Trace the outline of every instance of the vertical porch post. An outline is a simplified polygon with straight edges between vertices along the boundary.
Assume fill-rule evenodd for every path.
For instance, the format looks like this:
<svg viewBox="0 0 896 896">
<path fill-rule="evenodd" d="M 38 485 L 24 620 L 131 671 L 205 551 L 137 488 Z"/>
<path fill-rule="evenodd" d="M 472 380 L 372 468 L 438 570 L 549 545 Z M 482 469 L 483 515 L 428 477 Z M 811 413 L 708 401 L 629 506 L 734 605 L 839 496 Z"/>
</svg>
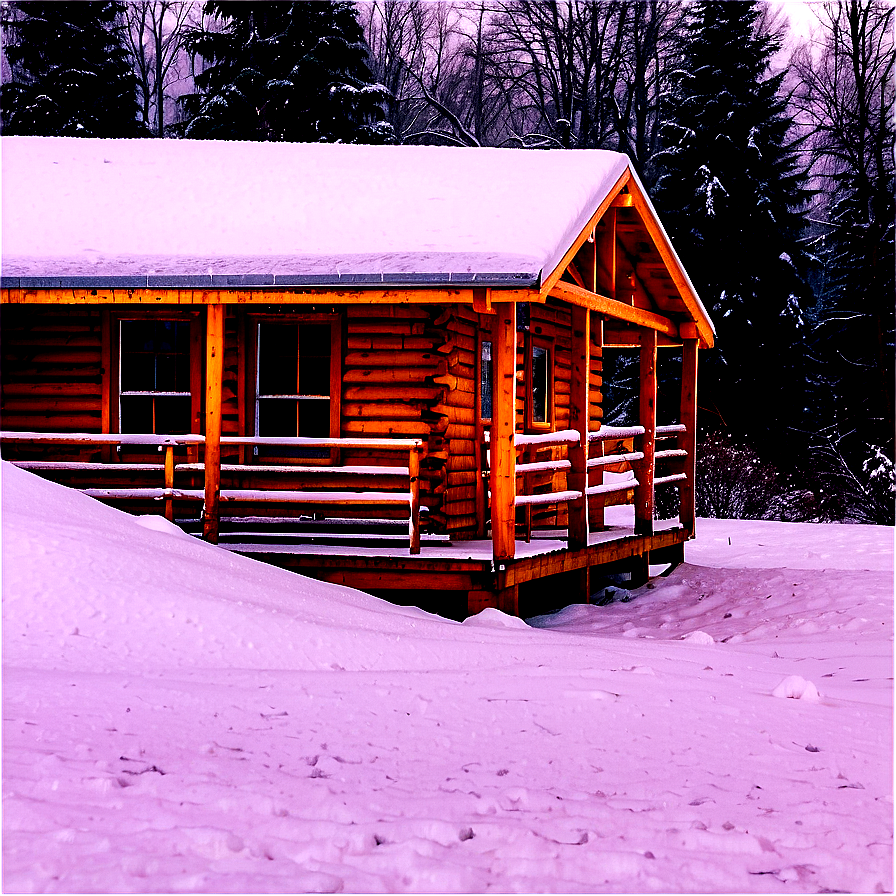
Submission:
<svg viewBox="0 0 896 896">
<path fill-rule="evenodd" d="M 205 499 L 203 511 L 203 538 L 212 543 L 217 543 L 219 530 L 220 444 L 222 424 L 222 394 L 224 339 L 224 304 L 211 304 L 207 306 L 206 331 L 205 452 Z"/>
<path fill-rule="evenodd" d="M 655 449 L 657 377 L 656 378 L 657 355 L 657 335 L 654 329 L 642 328 L 640 332 L 640 356 L 639 421 L 645 432 L 641 439 L 640 450 L 645 454 L 636 471 L 639 485 L 635 490 L 635 535 L 653 535 Z"/>
<path fill-rule="evenodd" d="M 568 544 L 570 549 L 579 549 L 587 546 L 589 533 L 588 502 L 585 492 L 587 487 L 587 467 L 590 402 L 590 310 L 574 305 L 571 309 L 572 349 L 572 363 L 570 389 L 570 427 L 580 432 L 579 444 L 569 447 L 571 467 L 568 477 L 568 489 L 582 492 L 582 498 L 568 504 Z"/>
<path fill-rule="evenodd" d="M 500 562 L 515 557 L 515 508 L 516 486 L 514 433 L 515 429 L 516 367 L 516 305 L 512 301 L 493 304 L 496 315 L 493 326 L 493 414 L 490 438 L 490 456 L 491 519 L 494 561 L 497 569 Z"/>
<path fill-rule="evenodd" d="M 679 434 L 677 447 L 688 451 L 684 463 L 684 471 L 687 477 L 680 485 L 680 506 L 679 515 L 680 523 L 689 536 L 693 536 L 695 529 L 695 473 L 697 430 L 697 398 L 698 338 L 686 338 L 683 340 L 680 421 L 686 428 L 686 432 Z"/>
<path fill-rule="evenodd" d="M 596 315 L 592 330 L 594 345 L 600 358 L 600 365 L 599 372 L 595 374 L 595 385 L 599 387 L 597 397 L 602 409 L 603 405 L 603 343 L 604 323 L 602 315 Z M 603 529 L 605 522 L 605 510 L 604 497 L 600 495 L 593 495 L 589 500 L 589 517 L 591 527 L 597 530 Z M 588 485 L 603 485 L 603 467 L 599 466 L 593 469 L 588 476 Z M 596 441 L 591 449 L 597 457 L 604 454 L 603 441 Z M 597 429 L 600 429 L 601 423 L 598 419 Z"/>
</svg>

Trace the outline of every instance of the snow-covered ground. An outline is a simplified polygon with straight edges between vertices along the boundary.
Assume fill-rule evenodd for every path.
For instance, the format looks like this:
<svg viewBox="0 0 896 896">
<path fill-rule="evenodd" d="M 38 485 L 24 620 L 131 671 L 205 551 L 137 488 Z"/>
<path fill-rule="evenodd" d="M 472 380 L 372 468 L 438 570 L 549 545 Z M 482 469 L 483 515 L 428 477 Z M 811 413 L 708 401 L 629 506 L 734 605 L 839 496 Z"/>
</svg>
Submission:
<svg viewBox="0 0 896 896">
<path fill-rule="evenodd" d="M 255 563 L 187 537 L 160 519 L 130 517 L 4 464 L 2 473 L 3 599 L 3 880 L 5 892 L 885 892 L 892 889 L 893 530 L 871 527 L 702 520 L 686 564 L 609 607 L 576 606 L 529 624 L 489 610 L 462 625 Z"/>
</svg>

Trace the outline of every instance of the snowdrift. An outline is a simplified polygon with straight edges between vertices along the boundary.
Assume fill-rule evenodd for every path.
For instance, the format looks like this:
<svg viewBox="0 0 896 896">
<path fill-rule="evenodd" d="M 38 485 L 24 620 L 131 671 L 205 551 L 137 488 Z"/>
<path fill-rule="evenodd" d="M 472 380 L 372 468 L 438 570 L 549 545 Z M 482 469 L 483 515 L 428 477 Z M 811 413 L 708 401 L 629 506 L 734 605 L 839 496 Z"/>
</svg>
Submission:
<svg viewBox="0 0 896 896">
<path fill-rule="evenodd" d="M 2 470 L 4 725 L 3 881 L 6 892 L 68 892 L 886 892 L 892 889 L 892 714 L 893 636 L 892 529 L 702 520 L 686 564 L 609 607 L 578 606 L 524 623 L 492 610 L 461 624 L 254 563 L 186 536 L 160 519 L 131 517 L 4 464 Z"/>
</svg>

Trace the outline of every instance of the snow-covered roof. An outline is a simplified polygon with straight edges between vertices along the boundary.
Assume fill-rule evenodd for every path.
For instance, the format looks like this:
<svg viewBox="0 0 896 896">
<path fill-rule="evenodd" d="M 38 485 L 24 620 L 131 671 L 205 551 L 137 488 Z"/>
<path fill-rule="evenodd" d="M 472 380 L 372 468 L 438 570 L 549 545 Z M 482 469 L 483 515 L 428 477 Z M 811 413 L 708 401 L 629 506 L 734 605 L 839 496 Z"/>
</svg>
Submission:
<svg viewBox="0 0 896 896">
<path fill-rule="evenodd" d="M 72 278 L 89 278 L 92 284 L 109 286 L 294 285 L 346 283 L 536 285 L 553 270 L 630 164 L 625 155 L 606 151 L 539 151 L 411 146 L 373 146 L 168 140 L 118 140 L 6 137 L 2 140 L 2 254 L 4 286 L 69 286 Z"/>
</svg>

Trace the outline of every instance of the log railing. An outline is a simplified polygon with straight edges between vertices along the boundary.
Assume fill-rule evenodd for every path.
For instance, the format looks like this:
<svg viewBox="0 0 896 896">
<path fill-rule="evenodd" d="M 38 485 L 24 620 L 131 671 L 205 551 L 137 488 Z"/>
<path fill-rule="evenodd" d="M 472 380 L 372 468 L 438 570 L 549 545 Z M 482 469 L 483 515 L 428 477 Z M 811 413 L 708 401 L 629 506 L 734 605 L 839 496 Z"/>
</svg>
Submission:
<svg viewBox="0 0 896 896">
<path fill-rule="evenodd" d="M 407 453 L 407 467 L 384 466 L 220 464 L 212 477 L 218 488 L 219 502 L 225 504 L 277 503 L 311 507 L 326 514 L 327 509 L 351 506 L 361 508 L 408 507 L 410 553 L 420 553 L 420 464 L 423 442 L 417 439 L 311 438 L 222 436 L 220 446 L 249 446 L 287 449 L 327 449 L 394 450 Z M 96 473 L 98 479 L 118 473 L 160 475 L 160 486 L 78 488 L 81 492 L 101 500 L 120 501 L 164 501 L 164 516 L 174 521 L 174 501 L 207 503 L 206 488 L 176 488 L 176 474 L 205 474 L 205 463 L 176 463 L 175 449 L 205 444 L 204 436 L 195 434 L 179 435 L 55 433 L 1 431 L 0 443 L 52 446 L 99 447 L 133 446 L 155 448 L 165 455 L 161 464 L 31 460 L 13 460 L 17 466 L 37 472 L 73 472 Z M 275 488 L 220 488 L 222 471 L 226 475 L 275 474 L 288 486 Z M 365 482 L 378 474 L 407 477 L 408 491 L 383 491 L 366 488 Z M 299 477 L 311 486 L 300 489 L 288 488 L 290 477 Z M 330 483 L 325 487 L 314 487 L 314 478 L 322 478 Z"/>
<path fill-rule="evenodd" d="M 588 433 L 589 445 L 597 443 L 601 446 L 601 454 L 588 458 L 587 465 L 589 472 L 620 464 L 635 464 L 644 460 L 644 453 L 640 451 L 617 452 L 610 454 L 603 454 L 603 443 L 610 441 L 620 442 L 644 435 L 645 429 L 641 426 L 603 426 L 600 430 Z M 588 497 L 608 495 L 621 492 L 626 492 L 638 486 L 639 482 L 633 473 L 632 477 L 615 482 L 589 485 L 586 490 Z"/>
<path fill-rule="evenodd" d="M 681 423 L 663 426 L 656 426 L 656 441 L 672 439 L 679 441 L 680 436 L 687 433 L 687 427 Z M 689 453 L 685 448 L 675 448 L 655 451 L 655 462 L 668 461 L 682 461 L 688 457 Z M 654 485 L 682 482 L 688 479 L 688 472 L 678 472 L 654 478 Z"/>
<path fill-rule="evenodd" d="M 515 447 L 522 452 L 523 461 L 515 463 L 514 470 L 517 478 L 522 477 L 522 486 L 515 495 L 514 506 L 525 508 L 524 530 L 527 543 L 531 538 L 533 507 L 579 501 L 584 497 L 581 490 L 556 488 L 537 494 L 533 494 L 533 481 L 538 474 L 573 473 L 573 461 L 568 457 L 537 460 L 537 454 L 540 449 L 575 445 L 581 437 L 575 429 L 534 435 L 517 434 L 514 438 Z M 589 481 L 608 468 L 624 465 L 629 469 L 627 477 L 608 482 L 599 481 L 585 487 L 584 498 L 601 500 L 610 495 L 618 496 L 616 503 L 632 503 L 632 497 L 624 494 L 634 491 L 639 485 L 638 470 L 646 457 L 642 450 L 622 450 L 625 442 L 642 438 L 645 434 L 645 427 L 638 425 L 628 426 L 604 426 L 600 430 L 588 433 L 589 450 L 586 462 Z M 689 452 L 685 449 L 677 447 L 672 449 L 656 450 L 653 455 L 654 465 L 687 460 Z M 686 434 L 686 427 L 682 423 L 655 427 L 655 441 L 675 439 L 678 444 L 682 443 L 681 435 Z M 665 484 L 684 483 L 688 478 L 687 472 L 671 472 L 666 474 L 652 477 L 653 486 Z M 603 453 L 605 444 L 614 442 L 621 443 L 610 453 Z M 483 477 L 487 477 L 487 456 L 484 452 Z M 484 447 L 489 448 L 489 432 L 485 431 Z"/>
<path fill-rule="evenodd" d="M 534 475 L 541 473 L 554 473 L 572 470 L 572 461 L 568 458 L 537 461 L 537 452 L 542 449 L 576 445 L 581 441 L 581 434 L 575 430 L 565 430 L 557 432 L 532 435 L 515 435 L 514 442 L 517 449 L 523 448 L 525 461 L 516 465 L 516 474 L 523 477 L 523 491 L 515 494 L 515 507 L 525 507 L 525 541 L 530 542 L 532 527 L 532 512 L 534 507 L 580 500 L 584 497 L 582 491 L 573 489 L 553 490 L 553 475 L 551 482 L 551 491 L 536 494 L 532 493 Z"/>
</svg>

